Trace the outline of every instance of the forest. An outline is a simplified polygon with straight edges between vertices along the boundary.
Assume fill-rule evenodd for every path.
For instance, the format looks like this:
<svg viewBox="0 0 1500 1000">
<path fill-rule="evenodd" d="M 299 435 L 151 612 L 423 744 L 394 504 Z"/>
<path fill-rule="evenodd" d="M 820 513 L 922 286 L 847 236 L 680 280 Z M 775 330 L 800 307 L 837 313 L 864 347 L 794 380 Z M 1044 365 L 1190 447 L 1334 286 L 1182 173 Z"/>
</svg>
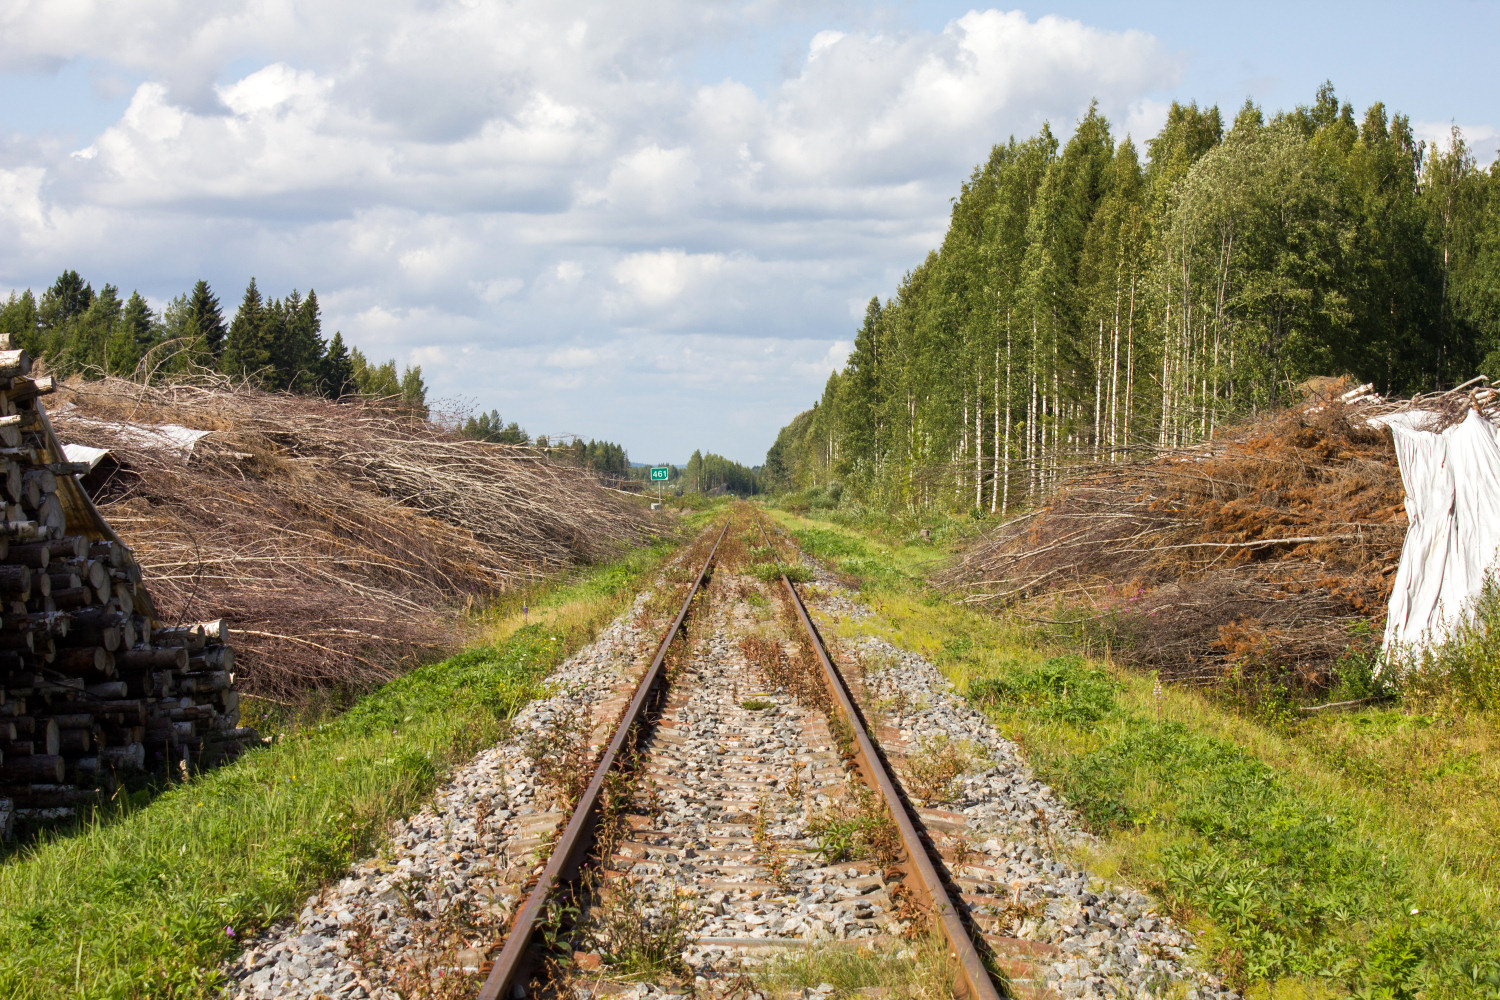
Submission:
<svg viewBox="0 0 1500 1000">
<path fill-rule="evenodd" d="M 206 281 L 200 279 L 190 292 L 176 297 L 158 314 L 137 291 L 122 301 L 118 287 L 106 283 L 98 292 L 74 270 L 66 270 L 38 297 L 30 290 L 10 296 L 0 309 L 0 333 L 9 333 L 14 346 L 45 360 L 49 371 L 58 376 L 108 374 L 149 379 L 164 375 L 209 370 L 248 380 L 264 388 L 337 398 L 354 395 L 389 401 L 427 416 L 426 388 L 419 365 L 398 372 L 395 360 L 378 364 L 346 346 L 340 332 L 325 341 L 316 291 L 310 290 L 305 298 L 295 289 L 280 299 L 265 299 L 252 277 L 232 320 L 226 325 L 220 302 Z"/>
<path fill-rule="evenodd" d="M 731 493 L 741 496 L 752 495 L 763 491 L 763 486 L 755 470 L 711 452 L 705 454 L 700 450 L 695 450 L 686 466 L 681 470 L 680 481 L 685 492 L 715 493 Z"/>
<path fill-rule="evenodd" d="M 1284 405 L 1311 376 L 1346 375 L 1391 394 L 1455 386 L 1481 373 L 1500 376 L 1500 165 L 1481 170 L 1457 127 L 1444 145 L 1416 141 L 1409 119 L 1374 103 L 1359 119 L 1325 82 L 1311 104 L 1268 117 L 1249 100 L 1226 126 L 1218 108 L 1173 103 L 1163 129 L 1139 151 L 1129 135 L 1116 141 L 1105 118 L 1092 106 L 1065 144 L 1046 126 L 1032 138 L 996 145 L 955 196 L 946 237 L 885 301 L 872 298 L 844 369 L 830 375 L 820 400 L 782 429 L 766 458 L 765 478 L 772 490 L 822 488 L 882 509 L 933 506 L 1000 513 L 1041 494 L 1069 463 L 1117 461 L 1206 439 L 1222 424 Z"/>
</svg>

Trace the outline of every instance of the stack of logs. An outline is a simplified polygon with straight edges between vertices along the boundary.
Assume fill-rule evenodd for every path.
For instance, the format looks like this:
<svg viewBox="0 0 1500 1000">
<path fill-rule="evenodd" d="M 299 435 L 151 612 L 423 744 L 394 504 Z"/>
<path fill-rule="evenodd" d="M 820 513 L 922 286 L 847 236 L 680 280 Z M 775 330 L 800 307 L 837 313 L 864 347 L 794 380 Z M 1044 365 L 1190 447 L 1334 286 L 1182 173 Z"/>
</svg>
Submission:
<svg viewBox="0 0 1500 1000">
<path fill-rule="evenodd" d="M 163 628 L 130 551 L 108 529 L 76 480 L 88 467 L 68 463 L 37 400 L 54 389 L 51 377 L 30 378 L 31 360 L 0 334 L 0 682 L 0 836 L 10 836 L 14 820 L 45 821 L 69 816 L 111 794 L 122 774 L 160 771 L 179 774 L 232 757 L 257 738 L 253 730 L 239 728 L 238 694 L 234 689 L 233 656 L 221 622 Z"/>
</svg>

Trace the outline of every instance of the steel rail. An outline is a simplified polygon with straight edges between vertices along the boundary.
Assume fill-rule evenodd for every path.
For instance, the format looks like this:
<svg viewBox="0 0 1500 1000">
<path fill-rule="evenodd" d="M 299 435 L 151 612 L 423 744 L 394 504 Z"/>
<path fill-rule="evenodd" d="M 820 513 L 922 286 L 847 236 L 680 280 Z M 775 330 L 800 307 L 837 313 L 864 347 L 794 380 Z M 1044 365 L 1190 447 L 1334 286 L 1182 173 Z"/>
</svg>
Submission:
<svg viewBox="0 0 1500 1000">
<path fill-rule="evenodd" d="M 783 572 L 780 577 L 823 668 L 824 683 L 843 720 L 853 734 L 857 762 L 868 783 L 875 786 L 898 829 L 920 895 L 925 897 L 958 963 L 960 980 L 955 984 L 955 996 L 978 1000 L 1001 1000 L 1001 995 L 954 905 L 946 884 L 932 861 L 904 800 L 869 735 L 841 674 L 831 659 L 821 635 L 789 577 Z M 763 525 L 757 518 L 757 524 L 779 567 L 783 564 Z"/>
<path fill-rule="evenodd" d="M 607 777 L 625 744 L 631 730 L 640 719 L 662 672 L 668 648 L 681 629 L 694 599 L 700 591 L 729 525 L 727 519 L 695 581 L 641 681 L 609 745 L 599 760 L 594 773 L 535 886 L 518 914 L 490 973 L 478 994 L 479 1000 L 511 1000 L 513 987 L 524 984 L 523 976 L 529 974 L 529 948 L 553 885 L 575 875 L 584 857 L 597 821 L 597 809 Z"/>
</svg>

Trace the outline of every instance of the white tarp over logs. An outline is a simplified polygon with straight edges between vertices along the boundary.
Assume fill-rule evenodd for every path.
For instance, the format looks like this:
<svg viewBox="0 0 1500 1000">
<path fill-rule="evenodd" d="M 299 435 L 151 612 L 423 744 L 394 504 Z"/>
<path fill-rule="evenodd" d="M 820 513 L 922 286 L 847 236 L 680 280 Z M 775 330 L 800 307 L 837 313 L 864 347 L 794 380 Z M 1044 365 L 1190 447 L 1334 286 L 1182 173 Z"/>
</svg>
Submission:
<svg viewBox="0 0 1500 1000">
<path fill-rule="evenodd" d="M 1384 646 L 1386 650 L 1417 648 L 1443 639 L 1465 613 L 1500 554 L 1500 429 L 1472 409 L 1465 420 L 1438 433 L 1428 429 L 1436 415 L 1428 411 L 1412 410 L 1371 418 L 1370 422 L 1391 428 L 1404 488 L 1409 524 L 1389 604 Z"/>
</svg>

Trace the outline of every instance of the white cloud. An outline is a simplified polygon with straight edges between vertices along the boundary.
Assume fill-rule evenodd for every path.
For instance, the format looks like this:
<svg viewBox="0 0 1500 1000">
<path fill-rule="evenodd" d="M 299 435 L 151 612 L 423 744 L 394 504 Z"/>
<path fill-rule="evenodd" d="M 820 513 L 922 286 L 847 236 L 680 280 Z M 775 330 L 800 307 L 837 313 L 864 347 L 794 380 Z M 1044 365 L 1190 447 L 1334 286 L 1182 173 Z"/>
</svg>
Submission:
<svg viewBox="0 0 1500 1000">
<path fill-rule="evenodd" d="M 1475 161 L 1482 167 L 1488 168 L 1500 155 L 1500 128 L 1484 125 L 1464 125 L 1453 122 L 1414 122 L 1412 126 L 1413 135 L 1420 141 L 1424 141 L 1432 148 L 1445 150 L 1451 147 L 1453 129 L 1457 128 Z"/>
<path fill-rule="evenodd" d="M 723 273 L 726 258 L 719 254 L 690 255 L 681 250 L 663 250 L 631 254 L 618 261 L 613 270 L 616 280 L 639 302 L 648 306 L 661 306 L 676 302 L 689 285 Z"/>
<path fill-rule="evenodd" d="M 43 4 L 0 1 L 0 68 L 26 72 L 82 58 L 141 80 L 121 117 L 81 149 L 13 145 L 0 162 L 0 217 L 13 235 L 0 249 L 0 286 L 46 285 L 64 266 L 165 300 L 206 276 L 229 305 L 252 273 L 268 294 L 317 287 L 327 327 L 371 354 L 417 360 L 434 392 L 471 399 L 533 423 L 641 442 L 656 439 L 676 459 L 703 445 L 756 462 L 781 422 L 814 399 L 828 370 L 840 364 L 870 295 L 884 295 L 942 234 L 951 194 L 993 143 L 1050 121 L 1063 134 L 1096 95 L 1111 119 L 1144 125 L 1162 112 L 1153 95 L 1177 79 L 1178 63 L 1152 37 L 1013 12 L 974 10 L 934 32 L 811 25 L 798 61 L 771 83 L 685 76 L 697 53 L 808 8 L 771 3 L 472 3 L 465 0 L 334 0 L 296 5 L 280 0 L 72 0 Z M 702 402 L 697 420 L 658 417 Z M 656 388 L 651 407 L 635 403 L 642 381 Z"/>
<path fill-rule="evenodd" d="M 523 288 L 525 283 L 520 278 L 497 278 L 486 281 L 476 281 L 470 283 L 482 301 L 493 305 L 517 293 Z"/>
</svg>

